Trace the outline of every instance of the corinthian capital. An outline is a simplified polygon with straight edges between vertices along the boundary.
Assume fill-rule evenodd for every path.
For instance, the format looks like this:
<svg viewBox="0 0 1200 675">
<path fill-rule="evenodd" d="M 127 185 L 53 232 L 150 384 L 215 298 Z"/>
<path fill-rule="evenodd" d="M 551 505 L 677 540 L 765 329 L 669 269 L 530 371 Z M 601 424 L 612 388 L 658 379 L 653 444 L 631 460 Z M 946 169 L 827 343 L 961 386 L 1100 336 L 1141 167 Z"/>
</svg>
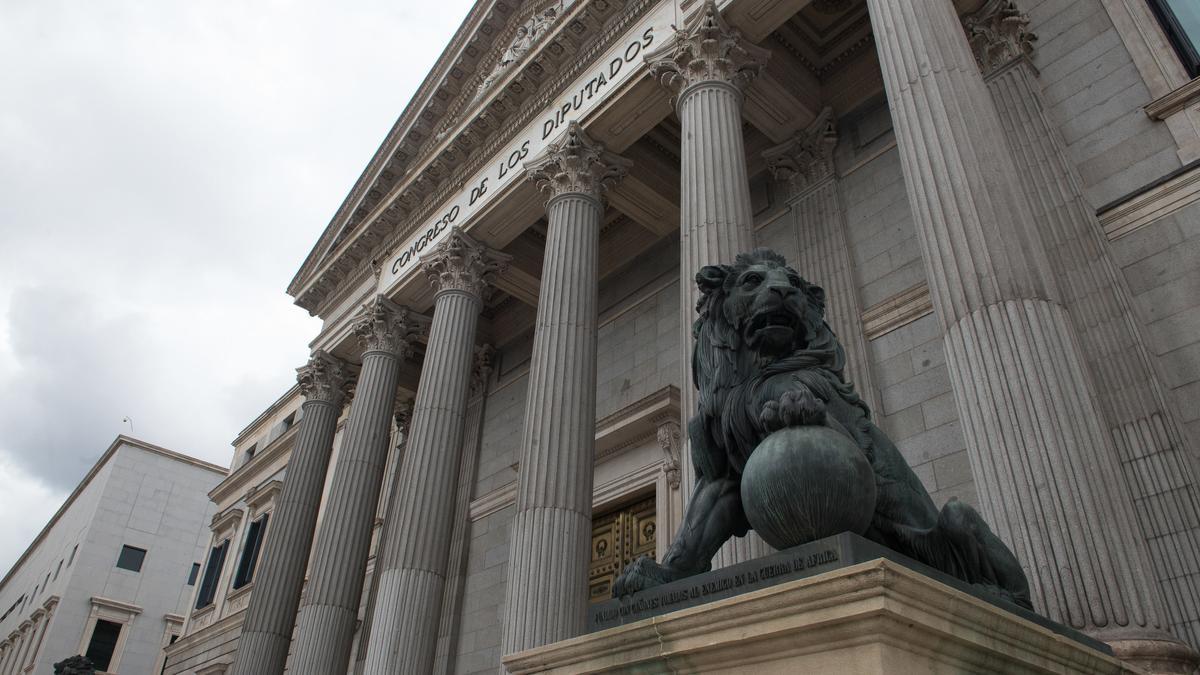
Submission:
<svg viewBox="0 0 1200 675">
<path fill-rule="evenodd" d="M 989 0 L 980 9 L 964 18 L 964 26 L 977 62 L 985 78 L 1017 58 L 1027 57 L 1032 54 L 1037 36 L 1026 30 L 1030 22 L 1029 16 L 1018 9 L 1014 0 Z"/>
<path fill-rule="evenodd" d="M 456 227 L 423 258 L 422 268 L 437 293 L 448 291 L 460 291 L 485 299 L 490 292 L 492 278 L 506 269 L 512 256 L 485 247 Z"/>
<path fill-rule="evenodd" d="M 827 107 L 807 129 L 797 132 L 791 140 L 762 152 L 772 174 L 776 179 L 788 181 L 792 196 L 799 195 L 810 187 L 832 177 L 834 173 L 833 153 L 838 141 L 836 127 L 831 109 Z"/>
<path fill-rule="evenodd" d="M 659 78 L 660 82 L 677 96 L 692 85 L 708 82 L 719 82 L 731 85 L 741 90 L 755 78 L 769 57 L 770 52 L 745 40 L 737 30 L 732 28 L 725 22 L 713 0 L 707 0 L 700 11 L 683 30 L 677 30 L 672 39 L 659 49 L 646 55 L 645 60 L 652 73 Z"/>
<path fill-rule="evenodd" d="M 541 154 L 525 164 L 528 178 L 551 197 L 573 193 L 586 195 L 599 199 L 608 188 L 626 175 L 631 162 L 606 150 L 603 144 L 592 140 L 577 121 L 571 121 L 564 135 L 554 142 Z"/>
<path fill-rule="evenodd" d="M 416 313 L 406 307 L 398 305 L 378 294 L 364 305 L 352 328 L 364 352 L 377 351 L 387 352 L 400 358 L 405 358 L 411 354 L 411 342 L 419 335 L 421 324 Z"/>
<path fill-rule="evenodd" d="M 340 409 L 353 380 L 352 368 L 345 362 L 321 350 L 316 350 L 306 365 L 297 369 L 297 380 L 302 393 L 308 401 L 327 401 Z"/>
</svg>

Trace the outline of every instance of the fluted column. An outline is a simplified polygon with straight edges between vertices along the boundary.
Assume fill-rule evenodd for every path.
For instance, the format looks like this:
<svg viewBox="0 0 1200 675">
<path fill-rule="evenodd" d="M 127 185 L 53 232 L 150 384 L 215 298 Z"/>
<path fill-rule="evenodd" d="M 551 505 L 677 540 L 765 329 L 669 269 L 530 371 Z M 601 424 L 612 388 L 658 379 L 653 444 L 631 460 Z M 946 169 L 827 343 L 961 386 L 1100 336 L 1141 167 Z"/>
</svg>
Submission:
<svg viewBox="0 0 1200 675">
<path fill-rule="evenodd" d="M 586 625 L 587 577 L 590 548 L 596 406 L 596 331 L 598 319 L 598 244 L 605 188 L 625 175 L 629 162 L 609 152 L 588 137 L 577 123 L 572 122 L 564 136 L 526 166 L 529 175 L 547 194 L 548 231 L 541 280 L 522 439 L 515 514 L 512 523 L 504 613 L 502 648 L 505 655 L 581 634 Z"/>
<path fill-rule="evenodd" d="M 379 296 L 367 303 L 352 327 L 363 349 L 361 369 L 330 486 L 326 506 L 313 555 L 309 583 L 300 608 L 290 670 L 299 673 L 345 673 L 348 668 L 377 506 L 387 459 L 393 410 L 401 360 L 411 354 L 411 345 L 425 325 L 422 317 Z"/>
<path fill-rule="evenodd" d="M 1194 566 L 1180 566 L 1177 561 L 1200 560 L 1200 497 L 1185 435 L 1165 396 L 1165 390 L 1133 312 L 1131 296 L 1113 259 L 1094 210 L 1085 201 L 1080 181 L 1066 153 L 1065 142 L 1047 116 L 1036 69 L 1030 58 L 1036 38 L 1026 31 L 1030 20 L 1009 0 L 991 0 L 965 21 L 967 34 L 994 101 L 1026 194 L 1030 197 L 1041 240 L 1055 262 L 1053 268 L 1065 304 L 1079 334 L 1087 369 L 1096 385 L 1101 413 L 1116 447 L 1125 482 L 1137 507 L 1140 529 L 1151 549 L 1155 575 L 1165 598 L 1171 630 L 1194 647 L 1200 646 L 1200 571 Z"/>
<path fill-rule="evenodd" d="M 1000 537 L 1008 542 L 1027 569 L 1035 607 L 1047 616 L 1107 640 L 1124 656 L 1153 644 L 1175 646 L 1166 633 L 1161 595 L 1150 577 L 1151 566 L 1145 542 L 1135 528 L 1133 507 L 1121 480 L 1114 449 L 1100 419 L 1077 336 L 1063 305 L 994 105 L 976 65 L 951 0 L 867 0 L 891 109 L 910 202 L 937 315 L 944 326 L 946 358 L 982 507 Z"/>
<path fill-rule="evenodd" d="M 682 428 L 696 413 L 697 399 L 690 368 L 693 340 L 691 331 L 698 294 L 693 278 L 703 266 L 724 263 L 753 248 L 753 220 L 742 128 L 743 90 L 752 82 L 769 56 L 768 51 L 750 43 L 724 21 L 713 0 L 707 0 L 691 21 L 661 48 L 645 56 L 649 68 L 673 94 L 681 128 L 681 186 L 680 209 L 681 231 L 681 338 L 682 354 L 681 394 Z M 747 537 L 730 541 L 720 552 L 714 565 L 719 567 L 763 555 L 773 550 L 753 531 Z M 681 459 L 681 483 L 685 504 L 697 480 L 686 440 Z"/>
<path fill-rule="evenodd" d="M 232 671 L 233 675 L 254 675 L 283 672 L 294 627 L 337 424 L 352 376 L 351 368 L 340 360 L 318 349 L 307 365 L 298 369 L 298 381 L 305 400 L 302 407 L 304 412 L 288 464 L 283 486 L 272 516 L 270 531 L 265 540 Z"/>
<path fill-rule="evenodd" d="M 795 268 L 809 281 L 823 287 L 830 300 L 826 320 L 839 338 L 846 353 L 847 361 L 842 377 L 855 385 L 857 391 L 874 410 L 877 404 L 877 397 L 871 377 L 861 319 L 862 313 L 846 230 L 846 223 L 839 193 L 833 155 L 838 142 L 836 126 L 831 109 L 825 108 L 814 123 L 788 141 L 763 153 L 773 176 L 786 182 L 789 192 L 789 209 L 798 252 Z"/>
<path fill-rule="evenodd" d="M 411 423 L 413 400 L 397 396 L 394 409 L 394 419 L 398 438 L 390 468 L 391 481 L 381 499 L 382 507 L 378 518 L 386 518 L 391 511 L 399 486 L 400 473 L 399 469 L 407 443 Z M 360 630 L 356 653 L 354 674 L 361 674 L 365 666 L 373 620 L 373 609 L 377 598 L 380 572 L 380 556 L 386 545 L 386 529 L 382 524 L 376 548 L 376 559 L 367 596 L 366 610 Z"/>
<path fill-rule="evenodd" d="M 451 675 L 455 669 L 455 649 L 457 645 L 460 609 L 464 591 L 471 530 L 468 514 L 476 479 L 488 382 L 492 368 L 493 348 L 489 345 L 477 346 L 464 431 L 462 457 L 458 478 L 445 586 L 443 592 L 433 674 L 438 675 Z"/>
<path fill-rule="evenodd" d="M 435 289 L 435 305 L 432 325 L 413 410 L 412 434 L 402 463 L 398 492 L 384 526 L 385 546 L 378 559 L 379 579 L 364 674 L 389 675 L 396 673 L 429 673 L 433 664 L 454 511 L 455 484 L 459 470 L 464 420 L 478 317 L 493 274 L 502 269 L 510 257 L 488 249 L 456 229 L 425 256 L 422 266 Z"/>
</svg>

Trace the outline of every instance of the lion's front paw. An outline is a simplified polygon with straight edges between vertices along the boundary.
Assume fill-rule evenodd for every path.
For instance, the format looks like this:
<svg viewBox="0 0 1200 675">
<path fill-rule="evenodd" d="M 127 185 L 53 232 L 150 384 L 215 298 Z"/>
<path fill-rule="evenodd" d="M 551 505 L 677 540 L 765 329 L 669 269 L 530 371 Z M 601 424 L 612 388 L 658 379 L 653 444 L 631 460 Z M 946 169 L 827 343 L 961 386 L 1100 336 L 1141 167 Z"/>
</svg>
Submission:
<svg viewBox="0 0 1200 675">
<path fill-rule="evenodd" d="M 783 428 L 824 424 L 826 406 L 807 389 L 798 389 L 786 392 L 778 400 L 765 403 L 760 414 L 760 422 L 768 434 Z"/>
<path fill-rule="evenodd" d="M 686 575 L 656 562 L 652 557 L 643 555 L 628 565 L 614 583 L 612 589 L 612 597 L 617 598 L 624 597 L 646 589 L 655 587 L 682 578 Z"/>
</svg>

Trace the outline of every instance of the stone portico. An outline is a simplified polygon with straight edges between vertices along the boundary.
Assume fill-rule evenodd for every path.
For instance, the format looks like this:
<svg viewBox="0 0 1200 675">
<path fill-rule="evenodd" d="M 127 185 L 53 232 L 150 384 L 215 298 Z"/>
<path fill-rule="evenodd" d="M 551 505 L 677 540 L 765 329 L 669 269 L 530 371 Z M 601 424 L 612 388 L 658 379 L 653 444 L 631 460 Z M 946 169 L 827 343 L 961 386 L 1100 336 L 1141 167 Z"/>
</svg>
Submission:
<svg viewBox="0 0 1200 675">
<path fill-rule="evenodd" d="M 299 377 L 304 419 L 276 462 L 250 461 L 215 491 L 235 502 L 252 486 L 282 480 L 252 589 L 238 607 L 217 604 L 205 626 L 193 616 L 166 660 L 168 674 L 220 666 L 234 672 L 496 672 L 502 657 L 581 635 L 587 609 L 633 556 L 664 552 L 695 480 L 686 430 L 696 400 L 689 373 L 697 271 L 756 246 L 772 247 L 827 293 L 828 320 L 848 353 L 847 375 L 938 503 L 959 498 L 977 507 L 1023 563 L 1039 613 L 1110 644 L 1118 657 L 1165 673 L 1200 642 L 1200 412 L 1200 300 L 1200 175 L 1187 105 L 1172 113 L 1163 96 L 1189 97 L 1191 83 L 1174 71 L 1148 78 L 1145 53 L 1168 58 L 1136 0 L 802 0 L 491 2 L 477 3 L 289 286 L 296 304 L 325 321 Z M 722 548 L 715 565 L 737 564 L 772 551 L 754 534 Z"/>
</svg>

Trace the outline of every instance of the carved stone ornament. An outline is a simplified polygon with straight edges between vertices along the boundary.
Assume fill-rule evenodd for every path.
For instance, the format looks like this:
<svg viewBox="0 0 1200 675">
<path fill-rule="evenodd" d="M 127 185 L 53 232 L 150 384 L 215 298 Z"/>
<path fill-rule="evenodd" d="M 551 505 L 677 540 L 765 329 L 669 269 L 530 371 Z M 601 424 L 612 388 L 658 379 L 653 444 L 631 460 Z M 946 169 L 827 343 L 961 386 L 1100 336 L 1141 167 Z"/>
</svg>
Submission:
<svg viewBox="0 0 1200 675">
<path fill-rule="evenodd" d="M 514 37 L 489 74 L 480 85 L 472 102 L 478 101 L 504 73 L 512 64 L 520 60 L 549 30 L 565 12 L 570 3 L 560 2 L 537 12 L 517 28 Z"/>
<path fill-rule="evenodd" d="M 355 320 L 352 328 L 364 352 L 375 351 L 383 351 L 401 358 L 406 358 L 412 354 L 411 342 L 418 337 L 420 330 L 417 314 L 406 307 L 395 304 L 381 295 L 377 295 L 363 306 L 361 313 Z"/>
<path fill-rule="evenodd" d="M 477 296 L 486 301 L 491 289 L 491 283 L 495 275 L 504 272 L 511 260 L 511 256 L 491 249 L 478 242 L 456 227 L 424 257 L 421 266 L 436 292 L 459 291 Z"/>
<path fill-rule="evenodd" d="M 347 395 L 353 380 L 353 374 L 350 365 L 320 349 L 312 354 L 308 364 L 297 369 L 297 378 L 301 391 L 307 400 L 324 401 L 340 407 Z"/>
<path fill-rule="evenodd" d="M 680 527 L 660 563 L 646 556 L 629 565 L 612 586 L 616 598 L 710 570 L 714 554 L 732 537 L 743 537 L 752 529 L 776 549 L 783 550 L 850 530 L 998 597 L 1032 609 L 1028 582 L 1017 559 L 973 507 L 954 499 L 939 508 L 893 442 L 872 422 L 871 411 L 843 375 L 846 353 L 825 321 L 825 290 L 803 279 L 779 254 L 764 248 L 737 256 L 731 264 L 704 266 L 695 277 L 700 297 L 694 326 L 693 380 L 698 390 L 696 414 L 688 424 L 691 454 L 697 478 Z"/>
<path fill-rule="evenodd" d="M 663 467 L 664 474 L 671 489 L 679 489 L 681 478 L 680 462 L 681 434 L 680 424 L 674 420 L 667 420 L 658 425 L 656 434 L 659 445 L 664 454 Z"/>
<path fill-rule="evenodd" d="M 986 77 L 999 68 L 1018 58 L 1031 56 L 1038 36 L 1026 30 L 1030 22 L 1029 16 L 1018 9 L 1014 0 L 989 0 L 984 6 L 964 19 L 964 26 L 978 65 Z"/>
<path fill-rule="evenodd" d="M 838 139 L 836 127 L 831 108 L 826 107 L 807 129 L 797 132 L 791 140 L 762 152 L 772 174 L 776 179 L 788 181 L 792 196 L 800 194 L 809 188 L 834 176 L 835 171 L 833 155 Z"/>
<path fill-rule="evenodd" d="M 538 187 L 552 198 L 559 195 L 575 193 L 601 198 L 606 190 L 626 175 L 632 162 L 606 150 L 603 144 L 590 138 L 577 121 L 571 121 L 562 137 L 551 143 L 545 151 L 525 164 L 528 179 L 535 182 Z"/>
<path fill-rule="evenodd" d="M 471 390 L 472 394 L 480 394 L 486 386 L 491 372 L 493 368 L 493 358 L 495 351 L 494 346 L 487 344 L 476 346 L 474 353 L 474 360 L 471 378 Z"/>
<path fill-rule="evenodd" d="M 411 397 L 405 396 L 397 395 L 394 404 L 394 419 L 397 427 L 405 438 L 409 435 L 413 411 L 414 401 Z"/>
<path fill-rule="evenodd" d="M 659 49 L 646 55 L 646 62 L 651 71 L 676 97 L 692 85 L 708 82 L 722 82 L 743 90 L 758 74 L 770 55 L 770 51 L 746 41 L 738 31 L 726 23 L 713 0 L 707 0 L 689 26 L 682 30 L 676 30 L 672 40 Z"/>
</svg>

